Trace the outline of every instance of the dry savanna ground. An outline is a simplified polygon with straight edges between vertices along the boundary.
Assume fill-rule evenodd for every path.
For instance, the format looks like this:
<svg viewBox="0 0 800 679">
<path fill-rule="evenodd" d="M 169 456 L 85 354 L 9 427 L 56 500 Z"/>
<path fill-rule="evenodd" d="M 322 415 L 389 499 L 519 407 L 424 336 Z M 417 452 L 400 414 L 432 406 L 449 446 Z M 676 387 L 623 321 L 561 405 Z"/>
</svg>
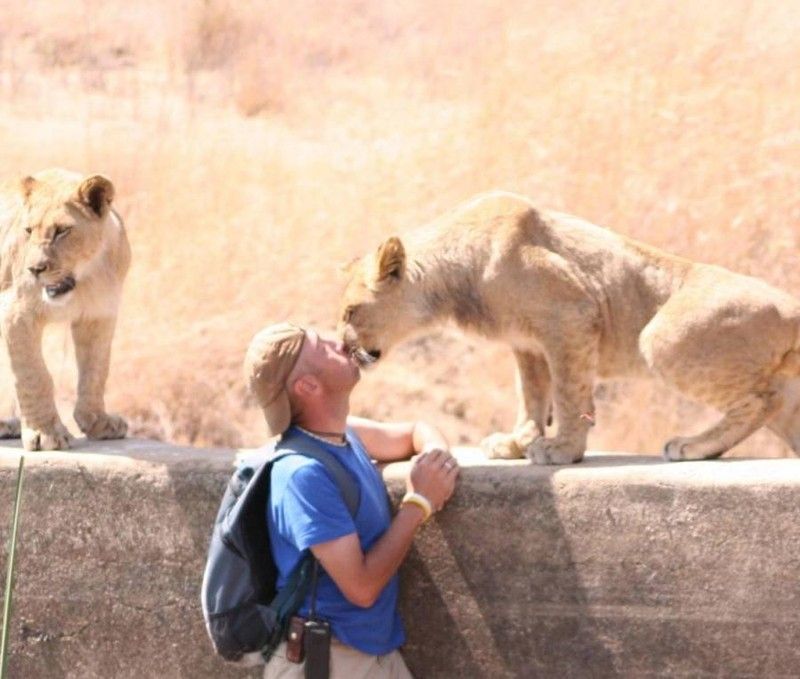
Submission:
<svg viewBox="0 0 800 679">
<path fill-rule="evenodd" d="M 332 328 L 341 286 L 337 266 L 482 190 L 501 187 L 531 196 L 541 205 L 570 212 L 682 255 L 728 266 L 800 294 L 797 255 L 800 243 L 800 1 L 733 0 L 627 2 L 620 0 L 473 1 L 244 1 L 0 0 L 0 174 L 7 176 L 58 166 L 108 174 L 115 182 L 135 253 L 114 348 L 109 405 L 129 418 L 134 433 L 201 445 L 255 445 L 263 438 L 260 414 L 245 397 L 239 366 L 248 339 L 264 323 L 285 318 Z M 514 420 L 512 364 L 508 350 L 447 328 L 402 346 L 365 378 L 354 399 L 357 412 L 396 419 L 424 415 L 440 424 L 454 442 L 471 443 Z M 667 436 L 694 431 L 715 416 L 655 384 L 607 383 L 597 388 L 598 424 L 590 442 L 592 447 L 656 453 Z M 69 333 L 58 327 L 49 334 L 47 351 L 60 399 L 68 405 L 75 394 Z M 739 455 L 782 455 L 787 451 L 764 431 L 736 449 Z"/>
</svg>

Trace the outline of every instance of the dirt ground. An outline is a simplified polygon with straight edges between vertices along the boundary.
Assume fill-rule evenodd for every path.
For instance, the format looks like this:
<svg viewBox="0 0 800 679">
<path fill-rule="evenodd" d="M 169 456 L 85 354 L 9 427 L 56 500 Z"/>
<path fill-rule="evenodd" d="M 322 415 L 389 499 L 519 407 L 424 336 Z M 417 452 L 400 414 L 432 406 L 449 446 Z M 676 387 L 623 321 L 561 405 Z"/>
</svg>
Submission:
<svg viewBox="0 0 800 679">
<path fill-rule="evenodd" d="M 286 319 L 332 329 L 342 285 L 338 266 L 481 191 L 497 187 L 529 195 L 540 205 L 570 212 L 684 256 L 729 266 L 800 294 L 800 114 L 800 2 L 717 1 L 694 3 L 567 0 L 473 2 L 362 0 L 274 2 L 207 0 L 120 2 L 33 0 L 24 4 L 0 0 L 0 174 L 7 176 L 58 166 L 111 176 L 135 252 L 115 343 L 107 402 L 132 423 L 132 433 L 200 445 L 256 445 L 264 438 L 260 413 L 246 399 L 239 365 L 250 336 L 265 323 Z M 364 378 L 354 397 L 354 411 L 381 418 L 427 418 L 440 425 L 454 443 L 473 444 L 489 432 L 510 427 L 516 410 L 509 350 L 446 327 L 400 347 Z M 598 423 L 589 442 L 593 448 L 655 453 L 669 436 L 695 431 L 715 416 L 653 383 L 614 383 L 597 387 Z M 47 338 L 47 357 L 67 413 L 74 394 L 74 368 L 67 331 L 55 327 Z M 738 455 L 782 456 L 787 449 L 771 435 L 762 431 L 735 449 Z M 4 372 L 2 393 L 11 406 L 11 384 Z"/>
</svg>

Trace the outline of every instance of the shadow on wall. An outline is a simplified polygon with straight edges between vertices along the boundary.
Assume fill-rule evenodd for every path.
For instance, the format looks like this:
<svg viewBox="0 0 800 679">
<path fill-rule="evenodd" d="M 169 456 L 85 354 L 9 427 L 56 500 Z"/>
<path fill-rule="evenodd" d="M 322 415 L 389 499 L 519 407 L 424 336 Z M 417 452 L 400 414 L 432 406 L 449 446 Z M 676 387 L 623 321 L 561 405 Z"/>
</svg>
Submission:
<svg viewBox="0 0 800 679">
<path fill-rule="evenodd" d="M 408 638 L 405 652 L 411 671 L 426 678 L 479 677 L 613 677 L 617 675 L 610 650 L 604 644 L 588 612 L 587 599 L 556 504 L 551 479 L 557 469 L 549 468 L 549 478 L 519 484 L 520 468 L 493 469 L 492 483 L 483 488 L 477 473 L 470 481 L 470 495 L 459 492 L 442 515 L 423 529 L 402 570 L 402 607 Z M 491 504 L 470 501 L 472 492 L 492 496 Z"/>
</svg>

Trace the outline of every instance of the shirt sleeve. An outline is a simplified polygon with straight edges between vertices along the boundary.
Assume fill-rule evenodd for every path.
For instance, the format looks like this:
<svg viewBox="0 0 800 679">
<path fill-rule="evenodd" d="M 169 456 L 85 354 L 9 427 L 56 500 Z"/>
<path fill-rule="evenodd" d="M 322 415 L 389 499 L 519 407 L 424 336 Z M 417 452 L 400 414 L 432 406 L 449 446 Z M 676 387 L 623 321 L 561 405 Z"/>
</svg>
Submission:
<svg viewBox="0 0 800 679">
<path fill-rule="evenodd" d="M 312 462 L 295 469 L 289 479 L 277 510 L 278 519 L 277 523 L 279 532 L 301 551 L 318 544 L 339 538 L 356 532 L 356 528 L 342 496 L 341 491 L 321 464 Z"/>
</svg>

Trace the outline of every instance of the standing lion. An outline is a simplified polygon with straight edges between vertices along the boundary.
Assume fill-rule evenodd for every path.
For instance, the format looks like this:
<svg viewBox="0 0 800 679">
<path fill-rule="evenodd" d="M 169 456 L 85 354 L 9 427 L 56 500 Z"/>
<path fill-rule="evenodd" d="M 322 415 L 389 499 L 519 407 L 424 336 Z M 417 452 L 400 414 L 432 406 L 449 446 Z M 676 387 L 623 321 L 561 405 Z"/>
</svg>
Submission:
<svg viewBox="0 0 800 679">
<path fill-rule="evenodd" d="M 495 434 L 483 442 L 493 457 L 528 457 L 539 464 L 560 464 L 581 461 L 594 416 L 593 387 L 597 377 L 655 375 L 691 398 L 713 406 L 724 414 L 716 424 L 695 436 L 677 437 L 665 443 L 664 454 L 670 460 L 716 458 L 765 424 L 800 453 L 800 301 L 758 279 L 733 273 L 723 268 L 682 259 L 568 215 L 538 210 L 523 197 L 499 192 L 480 196 L 401 241 L 394 236 L 349 267 L 350 278 L 342 302 L 339 329 L 343 341 L 359 355 L 366 351 L 376 360 L 403 337 L 450 319 L 466 329 L 510 344 L 518 365 L 519 416 L 512 434 Z M 544 435 L 552 403 L 558 430 L 553 438 Z"/>
<path fill-rule="evenodd" d="M 70 322 L 79 372 L 78 393 L 73 417 L 88 438 L 105 439 L 124 438 L 128 426 L 122 418 L 105 412 L 104 393 L 109 367 L 110 351 L 123 281 L 130 263 L 130 249 L 123 223 L 111 206 L 115 189 L 109 180 L 96 174 L 87 178 L 61 170 L 48 170 L 25 179 L 0 185 L 0 332 L 7 348 L 14 379 L 21 420 L 0 421 L 0 433 L 6 438 L 21 436 L 26 450 L 67 449 L 71 438 L 55 408 L 52 380 L 42 357 L 41 341 L 44 325 L 56 321 Z"/>
</svg>

